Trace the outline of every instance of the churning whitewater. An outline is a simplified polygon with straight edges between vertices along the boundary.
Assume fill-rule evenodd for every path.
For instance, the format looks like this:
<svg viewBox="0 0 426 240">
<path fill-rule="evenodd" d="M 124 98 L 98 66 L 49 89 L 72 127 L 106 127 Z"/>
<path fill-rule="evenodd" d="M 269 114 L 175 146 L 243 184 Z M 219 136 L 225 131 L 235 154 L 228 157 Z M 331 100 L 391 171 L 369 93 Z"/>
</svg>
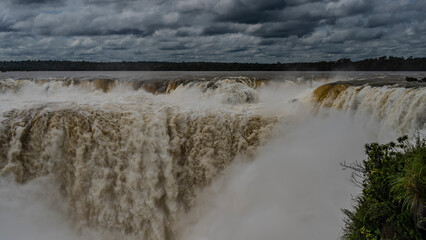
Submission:
<svg viewBox="0 0 426 240">
<path fill-rule="evenodd" d="M 383 73 L 307 73 L 276 74 L 254 73 L 82 73 L 3 73 L 0 78 L 0 234 L 0 239 L 258 239 L 337 239 L 342 225 L 340 209 L 350 207 L 351 197 L 358 191 L 349 180 L 349 176 L 339 168 L 339 162 L 363 159 L 363 145 L 372 141 L 384 142 L 405 134 L 412 136 L 423 134 L 426 128 L 426 83 L 404 84 L 403 75 Z"/>
</svg>

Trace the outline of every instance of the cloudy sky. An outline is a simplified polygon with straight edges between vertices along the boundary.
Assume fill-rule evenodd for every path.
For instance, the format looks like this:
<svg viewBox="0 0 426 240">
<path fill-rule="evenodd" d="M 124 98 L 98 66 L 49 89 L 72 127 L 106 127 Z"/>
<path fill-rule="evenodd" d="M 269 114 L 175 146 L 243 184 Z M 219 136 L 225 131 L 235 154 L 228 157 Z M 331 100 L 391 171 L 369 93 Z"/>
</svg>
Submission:
<svg viewBox="0 0 426 240">
<path fill-rule="evenodd" d="M 335 60 L 345 57 L 355 60 L 386 55 L 426 57 L 426 0 L 170 0 L 0 0 L 0 60 L 19 60 L 34 59 L 108 61 L 207 61 L 234 62 L 281 62 Z"/>
</svg>

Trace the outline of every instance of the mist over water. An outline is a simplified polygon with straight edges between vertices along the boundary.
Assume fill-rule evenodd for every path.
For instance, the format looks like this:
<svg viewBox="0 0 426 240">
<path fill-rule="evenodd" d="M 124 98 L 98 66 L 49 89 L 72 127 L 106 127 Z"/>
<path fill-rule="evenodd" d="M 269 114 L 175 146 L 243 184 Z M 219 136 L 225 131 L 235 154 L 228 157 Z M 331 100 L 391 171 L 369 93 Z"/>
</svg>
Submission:
<svg viewBox="0 0 426 240">
<path fill-rule="evenodd" d="M 79 239 L 84 239 L 70 227 L 70 223 L 67 219 L 66 206 L 63 199 L 59 194 L 57 187 L 50 179 L 40 178 L 25 184 L 18 184 L 11 178 L 1 178 L 0 183 L 0 239 L 17 239 L 27 240 L 32 239 L 36 240 L 53 239 L 62 239 L 66 240 Z"/>
<path fill-rule="evenodd" d="M 325 118 L 321 117 L 308 117 L 297 123 L 284 124 L 276 128 L 280 134 L 259 150 L 259 154 L 253 162 L 232 166 L 223 178 L 201 194 L 198 206 L 189 213 L 188 228 L 182 233 L 183 239 L 338 239 L 342 224 L 340 208 L 350 208 L 351 195 L 359 192 L 350 181 L 348 173 L 341 170 L 338 163 L 346 160 L 350 161 L 363 159 L 363 143 L 377 140 L 372 133 L 366 131 L 349 117 L 341 113 L 334 112 Z"/>
<path fill-rule="evenodd" d="M 17 76 L 9 75 L 0 82 L 0 170 L 0 239 L 229 239 L 338 239 L 343 222 L 340 208 L 350 208 L 352 196 L 359 191 L 350 180 L 350 173 L 342 170 L 338 162 L 362 160 L 364 156 L 363 145 L 373 141 L 386 142 L 404 134 L 413 135 L 426 129 L 426 89 L 421 88 L 350 86 L 317 88 L 332 81 L 390 77 L 388 73 L 350 73 L 340 75 L 336 73 L 273 74 L 211 73 L 151 73 L 142 77 L 135 73 L 112 75 L 101 73 L 102 77 L 84 76 L 80 73 L 53 73 L 49 80 L 41 73 L 31 79 L 31 72 Z M 150 84 L 149 79 L 158 79 Z"/>
</svg>

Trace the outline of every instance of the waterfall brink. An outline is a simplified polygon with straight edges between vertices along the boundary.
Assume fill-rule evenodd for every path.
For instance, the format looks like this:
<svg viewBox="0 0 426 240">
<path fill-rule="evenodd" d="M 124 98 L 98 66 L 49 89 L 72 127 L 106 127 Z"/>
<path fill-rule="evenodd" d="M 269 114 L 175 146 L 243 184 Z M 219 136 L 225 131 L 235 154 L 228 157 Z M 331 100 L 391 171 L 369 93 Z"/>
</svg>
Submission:
<svg viewBox="0 0 426 240">
<path fill-rule="evenodd" d="M 417 131 L 426 128 L 426 88 L 408 88 L 387 86 L 373 87 L 367 85 L 359 86 L 352 86 L 344 82 L 340 84 L 326 84 L 319 87 L 314 90 L 311 99 L 314 103 L 316 110 L 320 108 L 332 108 L 356 115 L 363 114 L 379 120 L 383 131 L 395 131 L 397 135 L 407 134 L 412 135 Z"/>
<path fill-rule="evenodd" d="M 228 76 L 226 77 L 187 78 L 166 79 L 164 80 L 159 79 L 146 81 L 134 80 L 125 81 L 108 78 L 94 78 L 85 80 L 69 78 L 59 79 L 20 79 L 16 80 L 12 79 L 0 79 L 0 93 L 9 90 L 17 91 L 18 90 L 25 85 L 33 84 L 50 88 L 51 87 L 78 87 L 92 91 L 100 90 L 98 91 L 108 92 L 119 86 L 124 86 L 132 88 L 134 90 L 142 89 L 153 94 L 167 94 L 179 87 L 195 87 L 200 89 L 203 91 L 214 90 L 228 84 L 236 84 L 240 86 L 246 86 L 254 89 L 268 83 L 268 79 L 249 77 L 233 76 Z"/>
<path fill-rule="evenodd" d="M 23 183 L 40 176 L 49 175 L 53 176 L 68 204 L 71 216 L 79 228 L 86 226 L 97 229 L 104 229 L 120 236 L 132 236 L 150 239 L 173 239 L 173 228 L 177 215 L 191 207 L 197 190 L 207 185 L 217 174 L 231 163 L 237 154 L 253 155 L 256 147 L 263 142 L 276 122 L 276 118 L 225 112 L 180 112 L 170 107 L 130 109 L 115 110 L 102 110 L 94 106 L 51 106 L 47 105 L 28 109 L 11 111 L 5 114 L 0 135 L 0 165 L 3 174 L 13 173 L 17 182 Z"/>
</svg>

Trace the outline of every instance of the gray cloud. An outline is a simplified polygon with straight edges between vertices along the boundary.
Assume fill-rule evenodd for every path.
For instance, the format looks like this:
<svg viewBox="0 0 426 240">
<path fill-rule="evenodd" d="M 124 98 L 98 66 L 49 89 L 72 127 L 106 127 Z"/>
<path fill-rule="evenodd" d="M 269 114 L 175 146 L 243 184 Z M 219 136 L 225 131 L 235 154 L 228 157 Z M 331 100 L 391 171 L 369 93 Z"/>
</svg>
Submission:
<svg viewBox="0 0 426 240">
<path fill-rule="evenodd" d="M 426 48 L 426 0 L 403 0 L 395 1 L 373 0 L 177 0 L 6 0 L 0 2 L 0 60 L 37 59 L 68 59 L 72 60 L 123 61 L 151 60 L 160 61 L 180 61 L 277 62 L 332 60 L 344 57 L 356 59 L 386 55 L 409 56 L 422 56 Z"/>
<path fill-rule="evenodd" d="M 59 4 L 65 2 L 62 0 L 16 0 L 12 2 L 16 4 Z"/>
<path fill-rule="evenodd" d="M 279 0 L 264 0 L 260 1 L 256 0 L 235 0 L 231 1 L 225 0 L 220 0 L 213 8 L 213 12 L 216 16 L 219 21 L 229 22 L 246 23 L 257 23 L 274 21 L 276 18 L 279 11 L 283 9 L 286 5 L 285 1 Z"/>
</svg>

